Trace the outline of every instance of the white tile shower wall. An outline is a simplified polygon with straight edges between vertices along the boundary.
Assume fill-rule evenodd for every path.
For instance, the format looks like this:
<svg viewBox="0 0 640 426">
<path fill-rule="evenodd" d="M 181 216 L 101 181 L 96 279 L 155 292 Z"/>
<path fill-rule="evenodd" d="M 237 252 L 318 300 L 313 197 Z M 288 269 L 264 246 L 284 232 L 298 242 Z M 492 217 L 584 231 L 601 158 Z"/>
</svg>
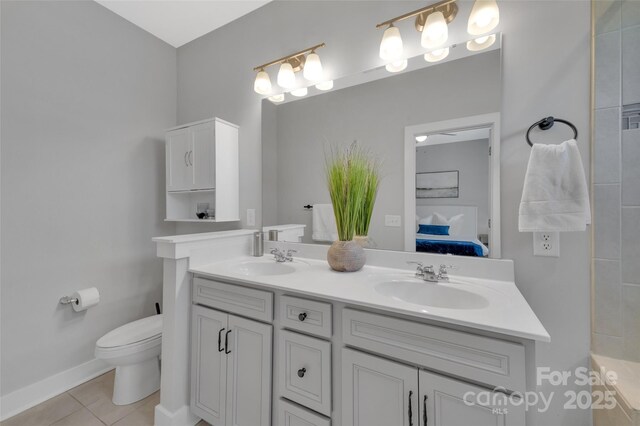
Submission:
<svg viewBox="0 0 640 426">
<path fill-rule="evenodd" d="M 594 258 L 592 334 L 592 350 L 599 354 L 640 362 L 640 166 L 640 130 L 621 130 L 620 112 L 623 105 L 640 102 L 640 2 L 636 0 L 596 1 L 592 5 L 595 21 L 595 83 L 594 192 Z"/>
</svg>

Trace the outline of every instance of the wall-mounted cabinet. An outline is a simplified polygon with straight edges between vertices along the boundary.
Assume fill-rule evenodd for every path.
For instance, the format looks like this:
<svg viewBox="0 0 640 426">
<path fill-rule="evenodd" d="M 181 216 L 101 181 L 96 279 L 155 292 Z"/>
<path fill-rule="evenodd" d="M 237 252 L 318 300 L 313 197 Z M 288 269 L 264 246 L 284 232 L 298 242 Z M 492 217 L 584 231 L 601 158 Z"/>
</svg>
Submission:
<svg viewBox="0 0 640 426">
<path fill-rule="evenodd" d="M 217 118 L 188 124 L 168 130 L 166 134 L 166 221 L 215 222 L 239 221 L 239 163 L 238 126 Z M 208 216 L 203 219 L 198 218 L 197 212 L 208 212 Z"/>
</svg>

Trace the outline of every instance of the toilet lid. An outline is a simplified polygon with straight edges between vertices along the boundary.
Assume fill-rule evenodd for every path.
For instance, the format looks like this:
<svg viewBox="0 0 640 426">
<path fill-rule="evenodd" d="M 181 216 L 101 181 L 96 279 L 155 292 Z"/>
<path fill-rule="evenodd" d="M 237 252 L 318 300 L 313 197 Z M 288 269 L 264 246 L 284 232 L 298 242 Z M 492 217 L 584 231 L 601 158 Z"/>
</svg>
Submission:
<svg viewBox="0 0 640 426">
<path fill-rule="evenodd" d="M 97 341 L 96 346 L 104 348 L 110 348 L 128 345 L 155 337 L 161 335 L 162 331 L 162 315 L 155 315 L 134 321 L 117 328 L 106 334 Z"/>
</svg>

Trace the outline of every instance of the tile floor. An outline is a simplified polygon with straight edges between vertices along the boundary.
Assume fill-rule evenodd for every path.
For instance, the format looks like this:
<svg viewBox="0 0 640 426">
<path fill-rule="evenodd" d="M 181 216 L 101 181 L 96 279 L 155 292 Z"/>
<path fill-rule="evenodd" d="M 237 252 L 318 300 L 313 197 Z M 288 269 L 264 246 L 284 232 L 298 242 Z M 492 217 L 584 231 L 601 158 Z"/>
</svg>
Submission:
<svg viewBox="0 0 640 426">
<path fill-rule="evenodd" d="M 115 369 L 40 404 L 0 423 L 0 426 L 118 426 L 153 426 L 154 409 L 160 398 L 159 391 L 138 402 L 124 406 L 116 406 L 111 402 Z M 208 426 L 206 422 L 202 421 L 196 426 Z"/>
</svg>

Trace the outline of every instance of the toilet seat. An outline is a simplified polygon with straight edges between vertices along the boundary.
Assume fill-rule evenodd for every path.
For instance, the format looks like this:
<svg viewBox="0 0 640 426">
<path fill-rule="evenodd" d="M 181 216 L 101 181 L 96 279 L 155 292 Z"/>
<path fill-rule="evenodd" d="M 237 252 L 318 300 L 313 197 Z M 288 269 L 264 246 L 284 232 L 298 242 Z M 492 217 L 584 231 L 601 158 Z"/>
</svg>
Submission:
<svg viewBox="0 0 640 426">
<path fill-rule="evenodd" d="M 111 331 L 99 339 L 96 344 L 96 348 L 105 349 L 109 349 L 118 348 L 140 344 L 144 344 L 146 341 L 160 338 L 162 333 L 162 315 L 154 315 L 124 325 Z"/>
</svg>

